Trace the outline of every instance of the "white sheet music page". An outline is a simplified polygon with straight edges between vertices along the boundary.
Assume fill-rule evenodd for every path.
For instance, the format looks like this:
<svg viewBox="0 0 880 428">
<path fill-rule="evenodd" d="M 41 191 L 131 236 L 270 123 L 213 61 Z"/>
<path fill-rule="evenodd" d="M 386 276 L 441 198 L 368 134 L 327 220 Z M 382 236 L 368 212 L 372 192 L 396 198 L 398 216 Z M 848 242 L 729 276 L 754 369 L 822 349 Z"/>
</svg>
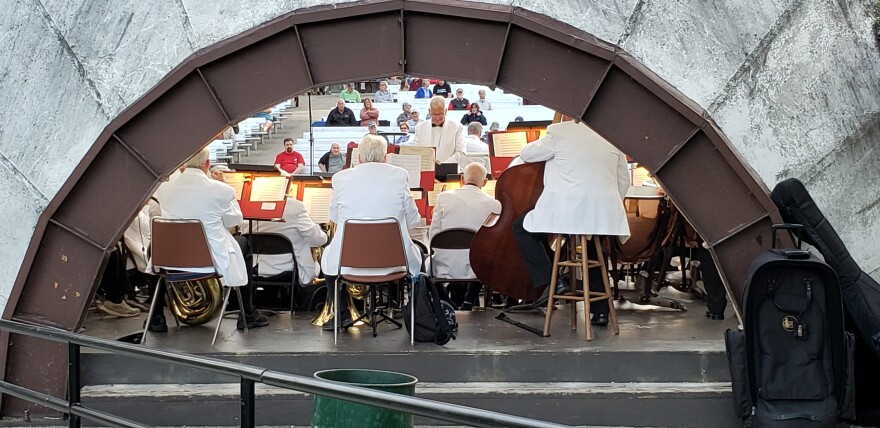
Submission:
<svg viewBox="0 0 880 428">
<path fill-rule="evenodd" d="M 406 169 L 409 175 L 408 178 L 408 186 L 411 188 L 416 188 L 420 187 L 421 175 L 422 156 L 418 155 L 387 154 L 386 163 Z"/>
<path fill-rule="evenodd" d="M 329 213 L 329 209 L 332 196 L 332 188 L 310 187 L 303 187 L 303 202 L 312 221 L 319 224 L 325 224 L 330 222 Z"/>
<path fill-rule="evenodd" d="M 260 176 L 253 179 L 249 200 L 252 202 L 279 202 L 284 200 L 286 194 L 288 179 L 280 176 L 274 177 Z"/>
<path fill-rule="evenodd" d="M 432 147 L 402 146 L 399 150 L 399 155 L 419 155 L 421 158 L 421 162 L 420 171 L 435 171 L 435 149 Z"/>
<path fill-rule="evenodd" d="M 244 183 L 244 173 L 230 173 L 228 172 L 223 175 L 224 182 L 232 187 L 235 191 L 235 199 L 239 201 L 242 199 L 242 195 Z"/>
<path fill-rule="evenodd" d="M 527 137 L 525 132 L 513 132 L 511 133 L 500 133 L 492 134 L 494 153 L 494 157 L 515 157 L 519 156 L 522 149 L 527 143 Z"/>
</svg>

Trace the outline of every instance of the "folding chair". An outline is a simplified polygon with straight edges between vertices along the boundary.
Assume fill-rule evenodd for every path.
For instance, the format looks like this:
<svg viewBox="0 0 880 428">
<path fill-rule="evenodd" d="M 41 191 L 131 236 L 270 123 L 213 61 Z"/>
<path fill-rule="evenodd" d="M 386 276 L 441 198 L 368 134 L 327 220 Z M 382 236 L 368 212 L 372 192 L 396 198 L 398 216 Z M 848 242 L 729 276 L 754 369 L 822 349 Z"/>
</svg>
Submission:
<svg viewBox="0 0 880 428">
<path fill-rule="evenodd" d="M 439 278 L 434 275 L 435 264 L 433 259 L 434 257 L 434 250 L 438 249 L 445 250 L 469 250 L 471 243 L 474 238 L 476 231 L 464 228 L 453 228 L 442 231 L 430 239 L 428 254 L 431 260 L 429 272 L 429 279 L 433 284 L 444 283 L 449 284 L 479 282 L 479 279 L 474 276 L 473 278 Z M 486 301 L 490 300 L 490 297 L 487 290 Z"/>
<path fill-rule="evenodd" d="M 263 255 L 283 255 L 290 254 L 292 258 L 292 278 L 290 282 L 284 281 L 274 281 L 268 280 L 264 277 L 256 276 L 252 279 L 254 287 L 267 286 L 290 285 L 290 307 L 291 315 L 294 315 L 294 299 L 298 277 L 298 267 L 292 242 L 285 235 L 274 233 L 252 233 L 243 235 L 248 241 L 250 245 L 254 256 Z"/>
<path fill-rule="evenodd" d="M 224 284 L 222 276 L 217 270 L 212 256 L 203 225 L 199 219 L 176 219 L 154 218 L 152 222 L 152 253 L 151 260 L 154 271 L 160 276 L 150 309 L 141 342 L 145 343 L 149 322 L 152 318 L 160 288 L 163 282 L 170 284 L 176 282 L 215 279 L 226 289 L 212 341 L 212 347 L 216 340 L 231 289 L 235 288 L 240 308 L 244 308 L 240 287 L 229 287 Z M 239 318 L 244 318 L 244 311 L 240 309 Z M 247 332 L 247 324 L 243 319 L 245 330 Z"/>
<path fill-rule="evenodd" d="M 369 318 L 373 331 L 373 337 L 377 337 L 377 326 L 376 317 L 379 316 L 395 324 L 398 328 L 403 327 L 399 322 L 379 311 L 376 306 L 375 286 L 392 283 L 409 277 L 407 256 L 397 219 L 393 217 L 379 218 L 349 219 L 343 224 L 344 232 L 339 262 L 339 280 L 334 287 L 334 302 L 339 302 L 338 290 L 341 283 L 369 286 L 371 308 L 358 319 Z M 365 269 L 400 268 L 387 274 L 365 275 L 358 275 L 341 273 L 347 268 Z M 337 340 L 339 325 L 339 306 L 337 303 L 337 314 L 334 314 L 334 344 Z M 409 299 L 413 299 L 414 294 L 411 290 Z M 414 305 L 410 305 L 414 313 Z"/>
</svg>

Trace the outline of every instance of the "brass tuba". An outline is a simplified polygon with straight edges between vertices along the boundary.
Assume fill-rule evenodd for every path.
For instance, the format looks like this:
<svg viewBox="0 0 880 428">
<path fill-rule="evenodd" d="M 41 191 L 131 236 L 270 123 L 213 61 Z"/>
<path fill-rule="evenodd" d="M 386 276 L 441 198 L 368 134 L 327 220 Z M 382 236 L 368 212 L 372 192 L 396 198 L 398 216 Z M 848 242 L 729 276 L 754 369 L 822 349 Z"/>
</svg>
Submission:
<svg viewBox="0 0 880 428">
<path fill-rule="evenodd" d="M 354 299 L 364 300 L 367 290 L 366 286 L 360 285 L 348 285 L 349 297 L 347 305 L 352 320 L 360 317 L 354 302 Z M 328 290 L 326 302 L 321 312 L 310 321 L 311 325 L 322 326 L 331 321 L 335 310 L 335 302 L 330 302 L 329 297 L 332 291 Z M 331 222 L 326 228 L 326 232 L 328 236 L 328 244 L 333 239 L 336 229 L 336 224 Z M 316 262 L 320 264 L 321 259 L 324 247 L 312 248 L 312 254 Z M 323 282 L 324 278 L 314 279 L 315 283 Z"/>
<path fill-rule="evenodd" d="M 201 325 L 213 319 L 222 312 L 223 299 L 221 285 L 215 278 L 206 280 L 173 282 L 167 283 L 169 305 L 174 315 L 181 323 L 191 326 Z"/>
</svg>

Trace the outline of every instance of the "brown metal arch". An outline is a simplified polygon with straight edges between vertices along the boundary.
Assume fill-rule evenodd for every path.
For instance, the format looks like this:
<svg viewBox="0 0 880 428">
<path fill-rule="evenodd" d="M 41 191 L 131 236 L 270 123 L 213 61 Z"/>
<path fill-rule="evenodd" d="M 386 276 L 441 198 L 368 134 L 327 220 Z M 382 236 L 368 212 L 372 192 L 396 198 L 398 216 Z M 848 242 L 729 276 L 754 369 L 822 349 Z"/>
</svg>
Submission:
<svg viewBox="0 0 880 428">
<path fill-rule="evenodd" d="M 110 123 L 42 214 L 2 317 L 75 330 L 81 325 L 107 254 L 162 177 L 207 143 L 221 128 L 313 86 L 406 73 L 499 86 L 517 94 L 583 120 L 618 147 L 656 172 L 669 194 L 710 245 L 730 288 L 738 298 L 748 262 L 769 245 L 769 223 L 779 218 L 766 189 L 740 158 L 706 113 L 619 48 L 551 18 L 518 8 L 451 1 L 382 0 L 364 3 L 320 7 L 294 12 L 196 53 L 166 76 L 159 84 Z M 8 381 L 63 397 L 67 358 L 63 348 L 14 335 L 0 343 L 0 357 Z M 339 60 L 338 40 L 362 40 L 365 27 L 372 31 L 371 46 L 351 46 L 344 61 Z M 3 408 L 4 415 L 16 415 L 26 404 L 10 401 Z"/>
</svg>

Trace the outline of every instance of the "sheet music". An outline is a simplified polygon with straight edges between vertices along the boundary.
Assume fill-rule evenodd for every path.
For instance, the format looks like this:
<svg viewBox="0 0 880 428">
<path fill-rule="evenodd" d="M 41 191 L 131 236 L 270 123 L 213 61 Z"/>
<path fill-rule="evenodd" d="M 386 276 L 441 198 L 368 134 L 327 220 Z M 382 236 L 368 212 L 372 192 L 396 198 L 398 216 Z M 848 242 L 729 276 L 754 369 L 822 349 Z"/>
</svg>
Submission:
<svg viewBox="0 0 880 428">
<path fill-rule="evenodd" d="M 434 163 L 435 156 L 434 147 L 402 146 L 401 146 L 399 150 L 399 155 L 419 155 L 421 158 L 421 162 L 420 171 L 435 171 L 435 161 Z"/>
<path fill-rule="evenodd" d="M 437 198 L 440 193 L 443 193 L 440 191 L 429 191 L 428 194 L 428 206 L 432 207 L 436 206 Z"/>
<path fill-rule="evenodd" d="M 350 165 L 351 169 L 359 164 L 359 159 L 358 148 L 356 147 L 352 148 Z"/>
<path fill-rule="evenodd" d="M 650 179 L 650 175 L 648 170 L 645 168 L 640 166 L 632 169 L 631 172 L 631 186 L 642 186 L 645 180 Z"/>
<path fill-rule="evenodd" d="M 485 186 L 481 189 L 483 193 L 484 193 L 494 198 L 495 196 L 496 180 L 488 180 L 488 181 Z"/>
<path fill-rule="evenodd" d="M 235 191 L 235 199 L 239 201 L 242 199 L 242 195 L 245 177 L 243 173 L 233 173 L 227 172 L 223 174 L 224 182 L 232 187 Z"/>
<path fill-rule="evenodd" d="M 325 224 L 330 222 L 329 213 L 329 209 L 332 196 L 332 188 L 312 187 L 304 187 L 303 192 L 303 203 L 307 210 L 309 215 L 314 222 L 320 224 Z"/>
<path fill-rule="evenodd" d="M 288 182 L 288 178 L 279 176 L 275 177 L 260 176 L 254 178 L 252 182 L 249 201 L 254 202 L 276 202 L 284 200 Z"/>
<path fill-rule="evenodd" d="M 410 191 L 413 198 L 413 199 L 417 201 L 422 199 L 423 197 L 423 191 L 419 190 L 412 190 Z"/>
<path fill-rule="evenodd" d="M 420 188 L 422 156 L 416 155 L 388 154 L 386 158 L 386 163 L 406 169 L 408 173 L 408 188 Z"/>
<path fill-rule="evenodd" d="M 492 134 L 492 139 L 495 157 L 518 157 L 522 149 L 527 143 L 527 137 L 525 132 L 512 132 L 510 133 L 498 133 Z"/>
</svg>

